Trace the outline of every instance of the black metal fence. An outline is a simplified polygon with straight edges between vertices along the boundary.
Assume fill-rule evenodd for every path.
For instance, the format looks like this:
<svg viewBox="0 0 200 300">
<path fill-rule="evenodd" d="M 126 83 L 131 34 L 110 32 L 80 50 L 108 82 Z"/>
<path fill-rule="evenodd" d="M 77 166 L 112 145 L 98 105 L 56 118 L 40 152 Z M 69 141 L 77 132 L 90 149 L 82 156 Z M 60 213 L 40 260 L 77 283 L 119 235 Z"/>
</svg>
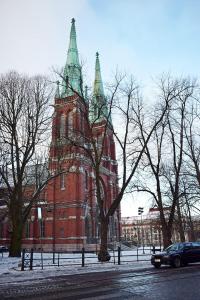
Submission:
<svg viewBox="0 0 200 300">
<path fill-rule="evenodd" d="M 8 248 L 4 246 L 0 246 L 0 253 L 3 259 L 4 252 L 5 253 L 9 251 L 9 249 Z"/>
<path fill-rule="evenodd" d="M 68 253 L 70 252 L 53 252 L 49 253 L 45 252 L 37 252 L 32 249 L 23 249 L 22 253 L 22 257 L 21 270 L 23 271 L 28 270 L 32 270 L 38 268 L 52 267 L 58 266 L 56 267 L 65 266 L 78 266 L 85 267 L 86 265 L 97 264 L 102 264 L 102 262 L 99 262 L 97 253 L 85 250 L 83 247 L 82 250 L 78 252 Z M 116 248 L 118 249 L 110 252 L 111 257 L 109 262 L 106 263 L 112 264 L 116 264 L 120 265 L 120 264 L 133 262 L 144 261 L 149 261 L 152 253 L 153 253 L 162 249 L 153 247 L 147 248 L 136 248 L 131 251 L 122 251 L 121 247 Z"/>
</svg>

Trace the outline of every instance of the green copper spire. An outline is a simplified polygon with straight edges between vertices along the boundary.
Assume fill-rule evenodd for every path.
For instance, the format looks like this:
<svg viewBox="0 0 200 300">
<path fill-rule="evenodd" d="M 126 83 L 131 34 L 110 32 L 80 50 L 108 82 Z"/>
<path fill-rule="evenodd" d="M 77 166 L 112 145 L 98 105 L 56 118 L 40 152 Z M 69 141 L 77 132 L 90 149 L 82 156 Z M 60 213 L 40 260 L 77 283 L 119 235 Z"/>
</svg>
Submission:
<svg viewBox="0 0 200 300">
<path fill-rule="evenodd" d="M 82 93 L 82 78 L 81 67 L 79 61 L 77 45 L 76 38 L 75 19 L 73 17 L 72 21 L 69 46 L 67 56 L 67 61 L 64 70 L 62 88 L 61 96 L 64 97 L 70 96 L 74 94 L 73 90 L 80 94 Z"/>
<path fill-rule="evenodd" d="M 96 55 L 95 74 L 95 78 L 93 91 L 93 95 L 91 103 L 90 112 L 90 120 L 93 122 L 97 123 L 102 121 L 103 120 L 107 119 L 108 115 L 108 110 L 106 98 L 104 94 L 103 84 L 101 74 L 100 63 L 99 58 L 99 54 L 97 51 Z M 111 122 L 111 120 L 109 117 L 109 121 Z"/>
<path fill-rule="evenodd" d="M 102 97 L 102 98 L 106 97 L 104 95 L 103 85 L 101 75 L 100 65 L 99 58 L 99 54 L 97 51 L 96 56 L 95 73 L 95 74 L 94 88 L 93 95 L 97 97 Z"/>
<path fill-rule="evenodd" d="M 75 20 L 73 17 L 72 22 L 70 36 L 70 40 L 69 45 L 67 59 L 67 65 L 74 65 L 79 66 L 78 49 L 77 50 L 76 33 L 75 24 Z"/>
</svg>

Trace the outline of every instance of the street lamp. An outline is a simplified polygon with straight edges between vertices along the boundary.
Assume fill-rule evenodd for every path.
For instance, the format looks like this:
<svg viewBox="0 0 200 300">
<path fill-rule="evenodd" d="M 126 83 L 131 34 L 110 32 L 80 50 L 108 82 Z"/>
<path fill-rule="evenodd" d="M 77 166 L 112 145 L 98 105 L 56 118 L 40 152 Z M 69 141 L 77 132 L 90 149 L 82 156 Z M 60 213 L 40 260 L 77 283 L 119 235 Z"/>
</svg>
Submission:
<svg viewBox="0 0 200 300">
<path fill-rule="evenodd" d="M 142 207 L 138 207 L 138 215 L 140 215 L 141 217 L 141 229 L 142 237 L 143 251 L 143 255 L 144 253 L 144 234 L 142 221 L 142 215 L 144 211 L 144 208 Z"/>
<path fill-rule="evenodd" d="M 41 254 L 41 258 L 42 270 L 43 268 L 43 254 L 42 239 L 42 208 L 40 207 L 37 208 L 38 213 L 39 229 L 40 240 Z"/>
</svg>

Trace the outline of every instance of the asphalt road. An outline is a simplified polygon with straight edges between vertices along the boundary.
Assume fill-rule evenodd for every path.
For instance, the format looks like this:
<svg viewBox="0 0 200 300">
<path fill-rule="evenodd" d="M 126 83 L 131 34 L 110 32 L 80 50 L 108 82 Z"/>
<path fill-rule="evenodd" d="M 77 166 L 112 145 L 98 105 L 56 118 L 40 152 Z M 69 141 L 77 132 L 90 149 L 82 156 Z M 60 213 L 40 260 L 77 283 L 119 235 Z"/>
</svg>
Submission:
<svg viewBox="0 0 200 300">
<path fill-rule="evenodd" d="M 192 300 L 196 300 L 200 299 L 200 264 L 190 265 L 190 266 L 178 269 L 174 269 L 169 267 L 163 267 L 158 270 L 153 268 L 148 268 L 144 270 L 134 271 L 120 271 L 82 274 L 78 275 L 69 275 L 56 277 L 52 278 L 53 277 L 38 280 L 26 281 L 23 283 L 13 283 L 5 285 L 0 284 L 0 299 L 18 299 L 22 300 L 25 299 L 30 300 L 34 299 L 41 300 L 52 300 L 56 299 L 75 300 L 83 299 L 87 300 L 118 299 L 127 299 L 142 300 L 146 299 L 151 300 L 157 299 L 162 300 L 177 300 L 181 299 Z"/>
</svg>

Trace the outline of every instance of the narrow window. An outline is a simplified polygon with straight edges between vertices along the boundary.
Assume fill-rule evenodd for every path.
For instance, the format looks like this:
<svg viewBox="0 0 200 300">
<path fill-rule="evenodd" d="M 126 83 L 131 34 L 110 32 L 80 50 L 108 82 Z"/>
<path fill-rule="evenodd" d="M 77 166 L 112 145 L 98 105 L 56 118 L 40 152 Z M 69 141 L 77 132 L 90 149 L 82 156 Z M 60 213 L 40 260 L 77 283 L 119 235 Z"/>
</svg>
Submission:
<svg viewBox="0 0 200 300">
<path fill-rule="evenodd" d="M 60 120 L 60 137 L 61 139 L 65 137 L 65 115 L 63 115 L 65 114 L 61 115 Z"/>
<path fill-rule="evenodd" d="M 64 228 L 60 228 L 60 237 L 63 238 L 64 238 Z"/>
<path fill-rule="evenodd" d="M 89 172 L 85 171 L 85 189 L 88 190 L 88 173 Z"/>
<path fill-rule="evenodd" d="M 68 114 L 67 119 L 67 123 L 68 137 L 71 137 L 72 136 L 73 128 L 73 113 L 71 110 Z"/>
<path fill-rule="evenodd" d="M 60 176 L 60 188 L 61 190 L 65 189 L 65 175 L 63 172 Z"/>
<path fill-rule="evenodd" d="M 83 134 L 85 132 L 84 127 L 85 126 L 84 121 L 84 113 L 80 113 L 80 132 Z"/>
<path fill-rule="evenodd" d="M 44 220 L 40 220 L 40 237 L 43 238 L 45 237 L 45 224 Z"/>
<path fill-rule="evenodd" d="M 29 219 L 26 223 L 25 232 L 25 236 L 26 238 L 30 238 L 30 222 Z"/>
</svg>

